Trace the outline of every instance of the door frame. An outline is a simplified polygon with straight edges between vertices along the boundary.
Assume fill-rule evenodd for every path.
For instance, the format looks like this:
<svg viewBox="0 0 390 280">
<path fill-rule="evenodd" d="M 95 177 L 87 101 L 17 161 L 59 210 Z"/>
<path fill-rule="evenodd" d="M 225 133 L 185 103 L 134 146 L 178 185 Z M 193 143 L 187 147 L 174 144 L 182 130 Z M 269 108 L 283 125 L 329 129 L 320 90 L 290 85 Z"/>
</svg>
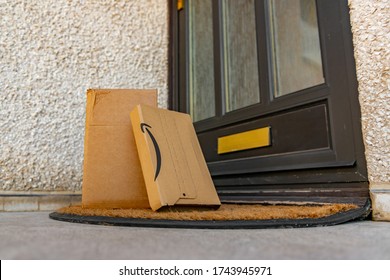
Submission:
<svg viewBox="0 0 390 280">
<path fill-rule="evenodd" d="M 235 174 L 218 173 L 218 169 L 209 164 L 214 183 L 222 201 L 270 202 L 275 201 L 337 202 L 354 202 L 362 205 L 366 203 L 369 198 L 368 179 L 360 119 L 361 115 L 358 97 L 358 87 L 356 75 L 356 68 L 353 53 L 353 46 L 348 7 L 345 0 L 340 2 L 340 10 L 343 14 L 342 21 L 342 31 L 341 35 L 343 44 L 338 51 L 343 51 L 345 59 L 345 76 L 348 92 L 346 96 L 350 105 L 349 109 L 352 117 L 351 132 L 353 139 L 355 162 L 348 163 L 348 167 L 340 167 L 336 165 L 318 168 L 311 166 L 309 170 L 303 169 L 281 171 L 276 169 L 271 169 L 261 173 Z M 183 11 L 178 13 L 177 0 L 169 0 L 169 25 L 170 29 L 169 52 L 169 94 L 168 103 L 169 109 L 178 111 L 187 106 L 186 100 L 180 97 L 179 93 L 187 89 L 178 83 L 183 74 L 187 80 L 186 65 L 178 63 L 182 59 L 187 59 L 186 50 L 183 43 L 186 39 L 179 36 L 181 29 L 186 25 Z M 225 168 L 222 164 L 221 168 Z"/>
</svg>

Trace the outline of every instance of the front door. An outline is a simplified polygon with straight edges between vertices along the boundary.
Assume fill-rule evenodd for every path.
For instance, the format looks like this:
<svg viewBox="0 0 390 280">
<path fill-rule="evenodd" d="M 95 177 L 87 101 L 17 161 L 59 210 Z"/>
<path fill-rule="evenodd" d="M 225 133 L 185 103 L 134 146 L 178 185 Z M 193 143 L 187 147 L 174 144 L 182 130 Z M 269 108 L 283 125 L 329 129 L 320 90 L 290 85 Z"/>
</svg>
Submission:
<svg viewBox="0 0 390 280">
<path fill-rule="evenodd" d="M 174 56 L 171 89 L 173 96 L 172 108 L 188 113 L 192 116 L 201 146 L 221 199 L 237 201 L 351 201 L 364 203 L 368 196 L 367 178 L 359 118 L 359 109 L 347 1 L 330 0 L 188 0 L 179 2 L 180 6 L 172 5 L 172 51 Z"/>
</svg>

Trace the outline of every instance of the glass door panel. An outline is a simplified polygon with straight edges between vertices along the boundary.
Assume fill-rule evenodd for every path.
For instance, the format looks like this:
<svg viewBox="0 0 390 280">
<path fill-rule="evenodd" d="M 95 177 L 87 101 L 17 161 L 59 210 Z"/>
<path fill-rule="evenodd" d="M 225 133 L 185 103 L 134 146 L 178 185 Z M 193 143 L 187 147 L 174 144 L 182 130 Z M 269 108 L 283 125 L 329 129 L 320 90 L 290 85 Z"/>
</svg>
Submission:
<svg viewBox="0 0 390 280">
<path fill-rule="evenodd" d="M 269 0 L 269 6 L 272 48 L 273 72 L 274 96 L 278 97 L 324 83 L 324 79 L 317 18 L 316 0 Z"/>
<path fill-rule="evenodd" d="M 224 0 L 222 3 L 222 13 L 223 43 L 224 63 L 225 111 L 227 112 L 235 110 L 260 102 L 260 92 L 258 66 L 257 46 L 256 35 L 255 6 L 254 0 Z"/>
<path fill-rule="evenodd" d="M 189 110 L 194 122 L 209 118 L 215 116 L 215 94 L 214 67 L 213 36 L 212 4 L 212 0 L 192 0 L 188 1 L 189 11 Z"/>
</svg>

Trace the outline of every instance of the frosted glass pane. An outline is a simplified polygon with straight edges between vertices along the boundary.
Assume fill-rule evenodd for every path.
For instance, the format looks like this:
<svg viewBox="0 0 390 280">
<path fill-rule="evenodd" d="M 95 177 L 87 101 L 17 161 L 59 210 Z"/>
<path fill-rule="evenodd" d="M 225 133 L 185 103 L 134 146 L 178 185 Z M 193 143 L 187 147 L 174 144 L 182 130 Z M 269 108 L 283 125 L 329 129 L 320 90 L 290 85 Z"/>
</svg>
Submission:
<svg viewBox="0 0 390 280">
<path fill-rule="evenodd" d="M 269 0 L 270 11 L 272 45 L 274 91 L 274 95 L 278 97 L 307 88 L 324 83 L 319 35 L 317 19 L 316 0 Z"/>
<path fill-rule="evenodd" d="M 223 23 L 224 51 L 225 101 L 226 112 L 242 108 L 260 102 L 260 97 L 258 65 L 255 12 L 254 0 L 223 0 Z"/>
<path fill-rule="evenodd" d="M 190 113 L 194 122 L 215 116 L 215 103 L 214 80 L 214 64 L 213 41 L 212 6 L 212 0 L 193 0 L 188 1 L 189 7 L 189 54 L 190 58 L 189 81 Z"/>
</svg>

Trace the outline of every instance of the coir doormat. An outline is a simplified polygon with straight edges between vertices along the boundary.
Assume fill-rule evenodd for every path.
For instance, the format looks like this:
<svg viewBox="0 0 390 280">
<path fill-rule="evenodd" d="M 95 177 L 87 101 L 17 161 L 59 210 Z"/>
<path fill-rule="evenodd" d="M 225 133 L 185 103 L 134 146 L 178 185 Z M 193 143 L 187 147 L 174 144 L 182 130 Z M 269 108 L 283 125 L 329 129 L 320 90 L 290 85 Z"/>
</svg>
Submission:
<svg viewBox="0 0 390 280">
<path fill-rule="evenodd" d="M 303 227 L 333 225 L 342 223 L 367 216 L 370 210 L 370 206 L 368 202 L 364 207 L 360 207 L 354 204 L 332 204 L 310 205 L 270 205 L 248 204 L 224 204 L 217 210 L 208 210 L 196 208 L 168 208 L 161 211 L 155 212 L 150 209 L 90 209 L 79 206 L 73 206 L 62 208 L 49 215 L 52 219 L 69 222 L 93 224 L 121 226 L 146 227 L 185 228 L 215 228 L 228 229 L 253 228 Z"/>
</svg>

